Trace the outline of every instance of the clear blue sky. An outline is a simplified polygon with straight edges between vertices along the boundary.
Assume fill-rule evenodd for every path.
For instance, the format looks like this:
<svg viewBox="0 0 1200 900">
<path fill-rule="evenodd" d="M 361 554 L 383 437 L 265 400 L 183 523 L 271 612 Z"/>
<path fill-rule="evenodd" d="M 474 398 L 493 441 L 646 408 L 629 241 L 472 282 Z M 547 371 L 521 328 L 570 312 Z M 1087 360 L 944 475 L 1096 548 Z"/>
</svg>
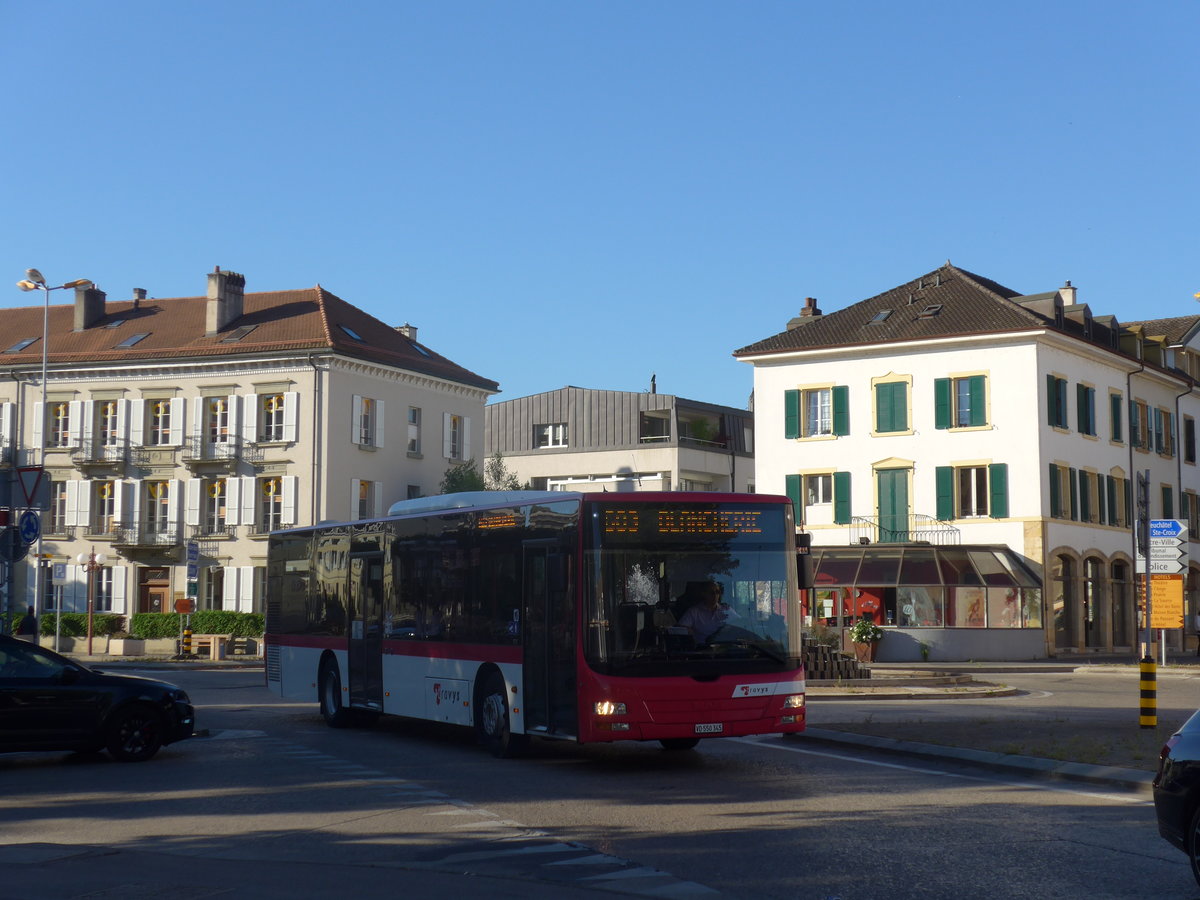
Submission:
<svg viewBox="0 0 1200 900">
<path fill-rule="evenodd" d="M 1134 6 L 1115 2 L 646 2 L 330 2 L 0 1 L 7 122 L 1 148 L 0 272 L 12 286 L 31 265 L 55 282 L 88 276 L 118 300 L 140 286 L 156 297 L 200 295 L 214 265 L 245 273 L 248 291 L 323 286 L 392 324 L 413 323 L 427 345 L 502 385 L 501 400 L 567 385 L 645 391 L 654 372 L 660 392 L 736 406 L 746 405 L 753 374 L 731 351 L 782 330 L 810 295 L 828 313 L 928 272 L 947 260 L 1026 293 L 1054 289 L 1070 278 L 1094 312 L 1128 320 L 1198 313 L 1200 192 L 1200 3 L 1191 0 Z M 0 307 L 37 302 L 13 287 Z"/>
</svg>

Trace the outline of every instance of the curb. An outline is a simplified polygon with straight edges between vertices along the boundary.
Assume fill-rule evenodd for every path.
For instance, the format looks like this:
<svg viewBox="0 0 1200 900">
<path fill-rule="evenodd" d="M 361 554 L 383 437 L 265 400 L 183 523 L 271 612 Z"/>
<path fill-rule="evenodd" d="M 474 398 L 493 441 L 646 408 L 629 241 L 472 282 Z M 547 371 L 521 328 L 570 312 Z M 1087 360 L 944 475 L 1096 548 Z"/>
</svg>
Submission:
<svg viewBox="0 0 1200 900">
<path fill-rule="evenodd" d="M 1102 766 L 951 747 L 822 729 L 807 728 L 791 738 L 834 745 L 849 745 L 920 758 L 956 761 L 996 771 L 1012 772 L 1032 777 L 1112 787 L 1148 796 L 1152 794 L 1153 774 L 1139 770 L 1108 766 Z"/>
</svg>

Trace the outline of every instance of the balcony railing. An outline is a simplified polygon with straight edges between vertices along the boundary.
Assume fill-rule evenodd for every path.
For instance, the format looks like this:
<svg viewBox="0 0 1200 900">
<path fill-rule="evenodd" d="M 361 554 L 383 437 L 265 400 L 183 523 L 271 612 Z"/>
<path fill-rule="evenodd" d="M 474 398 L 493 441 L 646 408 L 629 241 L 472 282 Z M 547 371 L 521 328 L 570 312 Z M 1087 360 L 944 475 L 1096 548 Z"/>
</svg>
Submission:
<svg viewBox="0 0 1200 900">
<path fill-rule="evenodd" d="M 253 464 L 261 462 L 263 455 L 262 449 L 252 444 L 241 441 L 237 436 L 231 435 L 225 440 L 214 442 L 205 437 L 195 435 L 186 439 L 183 446 L 182 457 L 185 464 L 192 465 L 214 463 L 223 463 L 230 467 L 240 460 Z"/>
<path fill-rule="evenodd" d="M 135 548 L 168 548 L 178 546 L 183 542 L 179 529 L 174 527 L 166 527 L 160 528 L 156 526 L 140 525 L 138 526 L 124 526 L 119 528 L 113 538 L 114 545 Z"/>
<path fill-rule="evenodd" d="M 129 443 L 123 439 L 113 442 L 106 442 L 99 440 L 85 439 L 77 445 L 70 448 L 70 454 L 74 463 L 81 467 L 92 465 L 107 466 L 122 465 L 127 462 L 129 455 Z"/>
<path fill-rule="evenodd" d="M 852 516 L 849 527 L 849 544 L 876 543 L 909 543 L 922 542 L 941 545 L 961 543 L 961 533 L 958 528 L 926 514 L 913 513 L 908 515 L 897 528 L 895 524 L 884 526 L 877 517 Z"/>
<path fill-rule="evenodd" d="M 232 538 L 236 536 L 238 526 L 229 524 L 213 525 L 189 525 L 189 536 L 191 540 L 206 540 Z"/>
</svg>

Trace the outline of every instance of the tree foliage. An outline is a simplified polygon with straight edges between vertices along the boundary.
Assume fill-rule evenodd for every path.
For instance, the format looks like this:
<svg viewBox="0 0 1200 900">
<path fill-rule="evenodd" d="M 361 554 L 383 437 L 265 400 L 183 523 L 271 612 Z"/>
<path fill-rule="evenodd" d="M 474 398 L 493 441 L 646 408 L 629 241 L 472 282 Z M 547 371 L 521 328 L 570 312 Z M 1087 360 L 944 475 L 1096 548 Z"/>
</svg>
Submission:
<svg viewBox="0 0 1200 900">
<path fill-rule="evenodd" d="M 446 470 L 439 487 L 440 493 L 444 494 L 468 491 L 496 491 L 519 490 L 523 487 L 516 475 L 508 470 L 500 453 L 496 454 L 487 460 L 481 473 L 475 460 L 471 459 L 464 463 L 452 466 Z"/>
</svg>

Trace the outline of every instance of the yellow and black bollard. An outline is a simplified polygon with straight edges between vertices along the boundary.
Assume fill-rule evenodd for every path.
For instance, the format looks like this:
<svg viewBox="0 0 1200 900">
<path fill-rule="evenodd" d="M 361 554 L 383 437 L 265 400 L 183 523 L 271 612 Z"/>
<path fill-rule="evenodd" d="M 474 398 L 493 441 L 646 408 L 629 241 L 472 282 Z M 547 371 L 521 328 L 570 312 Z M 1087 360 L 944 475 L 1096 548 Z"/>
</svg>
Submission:
<svg viewBox="0 0 1200 900">
<path fill-rule="evenodd" d="M 1148 654 L 1140 661 L 1140 727 L 1145 728 L 1157 728 L 1156 664 L 1152 656 Z"/>
<path fill-rule="evenodd" d="M 192 653 L 192 631 L 189 624 L 184 626 L 182 638 L 181 651 L 181 655 L 189 657 Z"/>
</svg>

